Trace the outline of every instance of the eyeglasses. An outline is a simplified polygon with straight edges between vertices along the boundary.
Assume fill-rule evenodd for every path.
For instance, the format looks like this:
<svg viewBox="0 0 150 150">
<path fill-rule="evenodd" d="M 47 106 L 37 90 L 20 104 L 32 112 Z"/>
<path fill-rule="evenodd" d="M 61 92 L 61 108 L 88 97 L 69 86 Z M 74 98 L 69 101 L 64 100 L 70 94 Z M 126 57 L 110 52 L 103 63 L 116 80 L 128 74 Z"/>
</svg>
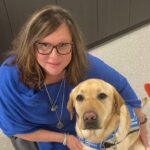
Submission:
<svg viewBox="0 0 150 150">
<path fill-rule="evenodd" d="M 55 47 L 57 52 L 57 53 L 61 55 L 66 55 L 70 53 L 72 49 L 73 44 L 71 43 L 60 43 L 56 45 L 53 45 L 49 43 L 39 42 L 34 43 L 36 44 L 36 46 L 38 53 L 44 55 L 48 55 L 52 52 Z"/>
</svg>

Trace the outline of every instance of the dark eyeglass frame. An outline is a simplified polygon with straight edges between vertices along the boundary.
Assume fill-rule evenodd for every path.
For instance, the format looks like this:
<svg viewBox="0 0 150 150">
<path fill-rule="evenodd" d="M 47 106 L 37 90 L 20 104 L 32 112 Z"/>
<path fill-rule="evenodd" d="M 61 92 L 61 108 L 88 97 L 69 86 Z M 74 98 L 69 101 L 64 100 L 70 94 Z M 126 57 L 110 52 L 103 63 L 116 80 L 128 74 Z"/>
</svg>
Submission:
<svg viewBox="0 0 150 150">
<path fill-rule="evenodd" d="M 70 53 L 71 53 L 73 47 L 73 43 L 66 43 L 64 42 L 63 44 L 63 42 L 56 45 L 53 45 L 49 43 L 43 42 L 36 42 L 35 45 L 38 53 L 43 55 L 47 55 L 51 54 L 54 48 L 55 48 L 58 54 L 62 55 L 66 55 Z M 39 50 L 38 45 L 44 45 L 42 46 L 46 45 L 50 45 L 51 47 L 51 48 L 48 53 L 41 53 Z M 68 44 L 70 45 L 70 50 L 66 53 L 61 53 L 61 51 L 59 51 L 59 46 L 63 45 L 64 43 L 65 45 Z"/>
</svg>

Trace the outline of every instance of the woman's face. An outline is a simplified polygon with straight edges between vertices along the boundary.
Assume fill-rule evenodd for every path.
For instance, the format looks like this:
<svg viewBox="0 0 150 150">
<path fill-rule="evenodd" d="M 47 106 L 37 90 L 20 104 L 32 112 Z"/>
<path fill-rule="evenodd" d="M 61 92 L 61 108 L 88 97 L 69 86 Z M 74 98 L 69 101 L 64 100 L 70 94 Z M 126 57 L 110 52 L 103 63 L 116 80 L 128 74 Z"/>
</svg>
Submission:
<svg viewBox="0 0 150 150">
<path fill-rule="evenodd" d="M 51 76 L 61 76 L 64 72 L 65 67 L 70 63 L 72 55 L 72 51 L 64 55 L 58 53 L 56 49 L 56 47 L 54 47 L 48 55 L 46 55 L 40 54 L 42 53 L 46 53 L 44 52 L 48 50 L 46 49 L 50 49 L 51 46 L 57 46 L 57 48 L 58 49 L 64 49 L 65 52 L 65 48 L 67 46 L 63 44 L 65 43 L 72 43 L 72 39 L 71 34 L 69 30 L 67 25 L 64 23 L 63 23 L 57 28 L 58 29 L 46 37 L 38 41 L 38 47 L 37 45 L 38 52 L 37 50 L 36 56 L 37 60 L 41 67 L 45 70 L 46 74 L 46 77 Z M 70 45 L 70 49 L 72 50 L 71 44 Z M 56 45 L 60 45 L 58 46 Z M 39 53 L 40 51 L 41 53 Z"/>
</svg>

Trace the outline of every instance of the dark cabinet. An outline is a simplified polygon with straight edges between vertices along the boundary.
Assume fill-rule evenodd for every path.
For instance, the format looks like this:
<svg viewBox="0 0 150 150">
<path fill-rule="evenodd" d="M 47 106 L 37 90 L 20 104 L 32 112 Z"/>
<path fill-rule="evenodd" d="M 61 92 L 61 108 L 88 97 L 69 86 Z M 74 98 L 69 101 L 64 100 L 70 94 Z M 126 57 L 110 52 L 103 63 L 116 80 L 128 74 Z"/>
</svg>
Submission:
<svg viewBox="0 0 150 150">
<path fill-rule="evenodd" d="M 130 0 L 99 0 L 98 3 L 98 16 L 99 34 L 99 39 L 101 39 L 109 36 L 129 27 L 129 23 L 130 7 Z"/>
<path fill-rule="evenodd" d="M 5 6 L 5 4 L 3 0 L 1 0 L 0 3 L 0 62 L 2 62 L 3 56 L 3 52 L 4 54 L 7 50 L 8 52 L 9 46 L 13 37 L 11 28 L 7 12 Z"/>
<path fill-rule="evenodd" d="M 95 42 L 98 38 L 98 32 L 97 15 L 97 0 L 71 0 L 57 0 L 58 5 L 60 5 L 69 10 L 74 17 L 78 24 L 82 32 L 83 32 L 84 38 L 87 44 Z"/>
<path fill-rule="evenodd" d="M 21 27 L 29 16 L 37 9 L 42 7 L 43 6 L 47 4 L 56 4 L 55 0 L 5 0 L 6 5 L 10 21 L 12 28 L 13 34 L 16 35 L 20 29 Z"/>
<path fill-rule="evenodd" d="M 131 0 L 131 9 L 130 20 L 130 24 L 131 26 L 147 20 L 150 19 L 150 0 Z"/>
<path fill-rule="evenodd" d="M 41 7 L 47 4 L 57 4 L 62 6 L 67 9 L 72 13 L 80 28 L 83 33 L 84 38 L 87 44 L 90 43 L 92 43 L 97 40 L 98 36 L 98 32 L 97 15 L 97 0 L 81 0 L 83 1 L 77 0 L 72 1 L 68 0 L 42 0 L 44 1 L 38 0 L 28 0 L 24 1 L 16 0 L 11 1 L 9 0 L 5 0 L 6 5 L 9 17 L 12 30 L 14 37 L 18 32 L 25 21 L 32 13 L 32 12 Z"/>
<path fill-rule="evenodd" d="M 92 46 L 99 43 L 99 42 L 103 41 L 112 35 L 116 35 L 115 34 L 130 28 L 146 20 L 150 20 L 150 0 L 27 0 L 23 1 L 19 0 L 0 0 L 0 62 L 2 59 L 2 52 L 6 52 L 9 48 L 12 40 L 16 35 L 26 20 L 36 9 L 40 8 L 45 5 L 50 4 L 57 4 L 67 9 L 71 12 L 78 24 L 82 32 L 87 45 Z"/>
</svg>

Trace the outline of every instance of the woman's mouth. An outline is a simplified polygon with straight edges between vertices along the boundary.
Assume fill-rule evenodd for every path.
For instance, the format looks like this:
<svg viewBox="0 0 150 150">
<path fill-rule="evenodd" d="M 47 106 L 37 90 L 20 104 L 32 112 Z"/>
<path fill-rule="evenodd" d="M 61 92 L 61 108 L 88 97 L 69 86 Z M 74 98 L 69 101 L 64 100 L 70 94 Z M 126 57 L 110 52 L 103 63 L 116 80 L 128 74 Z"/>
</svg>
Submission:
<svg viewBox="0 0 150 150">
<path fill-rule="evenodd" d="M 60 65 L 60 63 L 49 63 L 47 64 L 53 67 L 56 67 Z"/>
</svg>

